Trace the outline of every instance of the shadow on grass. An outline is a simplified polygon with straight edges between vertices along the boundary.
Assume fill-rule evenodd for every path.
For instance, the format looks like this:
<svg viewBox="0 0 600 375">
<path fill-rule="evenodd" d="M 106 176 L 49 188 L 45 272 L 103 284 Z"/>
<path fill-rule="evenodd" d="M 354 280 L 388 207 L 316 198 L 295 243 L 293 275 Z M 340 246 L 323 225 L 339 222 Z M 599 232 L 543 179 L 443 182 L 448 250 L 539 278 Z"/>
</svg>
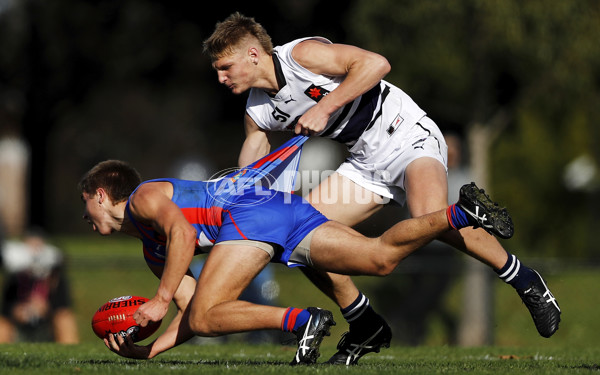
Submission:
<svg viewBox="0 0 600 375">
<path fill-rule="evenodd" d="M 158 365 L 173 366 L 193 366 L 198 365 L 221 366 L 225 365 L 264 366 L 278 366 L 282 365 L 289 366 L 289 362 L 284 361 L 252 360 L 154 360 L 150 361 L 142 360 L 112 360 L 108 359 L 104 360 L 96 360 L 92 359 L 90 360 L 81 360 L 73 361 L 73 363 L 89 365 L 117 365 L 115 364 L 123 365 L 154 366 Z"/>
<path fill-rule="evenodd" d="M 600 370 L 600 364 L 581 364 L 583 365 L 571 366 L 559 366 L 559 367 L 567 369 L 578 369 L 587 370 L 596 371 Z"/>
</svg>

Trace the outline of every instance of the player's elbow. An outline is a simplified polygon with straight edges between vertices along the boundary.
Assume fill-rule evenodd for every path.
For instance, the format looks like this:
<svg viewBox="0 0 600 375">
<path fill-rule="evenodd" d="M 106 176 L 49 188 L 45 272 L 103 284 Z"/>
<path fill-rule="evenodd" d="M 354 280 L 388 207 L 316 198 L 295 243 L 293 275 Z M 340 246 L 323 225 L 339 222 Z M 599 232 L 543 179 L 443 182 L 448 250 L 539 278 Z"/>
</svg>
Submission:
<svg viewBox="0 0 600 375">
<path fill-rule="evenodd" d="M 391 65 L 387 59 L 385 58 L 383 58 L 383 59 L 381 67 L 383 74 L 386 75 L 391 71 Z"/>
<path fill-rule="evenodd" d="M 171 246 L 174 246 L 176 240 L 179 247 L 184 246 L 186 250 L 192 251 L 192 257 L 193 255 L 193 249 L 196 245 L 197 233 L 196 229 L 188 223 L 180 224 L 172 226 L 167 235 L 171 240 Z"/>
<path fill-rule="evenodd" d="M 391 70 L 391 65 L 388 60 L 384 56 L 377 54 L 375 54 L 375 58 L 373 60 L 371 64 L 372 69 L 380 74 L 382 78 L 388 74 Z"/>
<path fill-rule="evenodd" d="M 186 243 L 196 243 L 197 235 L 198 234 L 196 230 L 193 226 L 189 225 L 190 226 L 187 226 L 183 232 L 183 235 L 185 239 Z"/>
</svg>

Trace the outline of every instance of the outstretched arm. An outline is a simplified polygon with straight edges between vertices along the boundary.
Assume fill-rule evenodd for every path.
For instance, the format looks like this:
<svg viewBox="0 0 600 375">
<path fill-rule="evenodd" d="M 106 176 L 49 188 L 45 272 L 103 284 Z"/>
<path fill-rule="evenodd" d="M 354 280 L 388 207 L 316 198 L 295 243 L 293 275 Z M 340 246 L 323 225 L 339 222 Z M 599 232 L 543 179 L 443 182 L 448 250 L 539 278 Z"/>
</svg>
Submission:
<svg viewBox="0 0 600 375">
<path fill-rule="evenodd" d="M 295 133 L 308 135 L 320 132 L 324 129 L 330 116 L 337 110 L 372 88 L 381 81 L 391 68 L 386 58 L 378 54 L 351 45 L 335 44 L 328 44 L 314 40 L 308 40 L 300 43 L 293 49 L 292 56 L 303 67 L 316 74 L 331 76 L 343 76 L 344 80 L 339 86 L 324 97 L 301 117 L 296 125 Z"/>
</svg>

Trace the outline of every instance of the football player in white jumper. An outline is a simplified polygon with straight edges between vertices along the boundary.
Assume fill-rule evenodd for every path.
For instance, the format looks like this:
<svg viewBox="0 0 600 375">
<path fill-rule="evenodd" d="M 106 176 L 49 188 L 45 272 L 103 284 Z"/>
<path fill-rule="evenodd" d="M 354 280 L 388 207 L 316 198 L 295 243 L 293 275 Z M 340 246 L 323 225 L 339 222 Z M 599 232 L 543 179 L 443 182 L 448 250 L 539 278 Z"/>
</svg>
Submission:
<svg viewBox="0 0 600 375">
<path fill-rule="evenodd" d="M 271 148 L 267 132 L 286 131 L 329 138 L 347 145 L 350 155 L 342 165 L 306 197 L 316 208 L 329 218 L 350 226 L 358 224 L 379 210 L 390 200 L 407 205 L 411 216 L 418 217 L 447 207 L 447 147 L 440 129 L 404 91 L 383 79 L 391 68 L 386 57 L 351 45 L 335 44 L 322 37 L 301 38 L 274 48 L 270 37 L 263 27 L 253 19 L 236 12 L 217 24 L 212 35 L 204 41 L 204 50 L 210 57 L 220 83 L 226 85 L 235 95 L 249 91 L 245 119 L 246 138 L 239 156 L 239 165 L 244 166 L 267 154 Z M 453 230 L 445 233 L 438 239 L 489 265 L 506 282 L 513 286 L 526 304 L 541 335 L 548 338 L 559 328 L 560 308 L 539 274 L 521 263 L 514 255 L 507 252 L 497 240 L 482 229 L 474 230 Z M 392 335 L 386 323 L 369 305 L 369 300 L 358 290 L 348 276 L 310 272 L 309 278 L 339 306 L 351 328 L 338 345 L 338 352 L 330 359 L 330 363 L 355 364 L 362 355 L 388 345 Z"/>
</svg>

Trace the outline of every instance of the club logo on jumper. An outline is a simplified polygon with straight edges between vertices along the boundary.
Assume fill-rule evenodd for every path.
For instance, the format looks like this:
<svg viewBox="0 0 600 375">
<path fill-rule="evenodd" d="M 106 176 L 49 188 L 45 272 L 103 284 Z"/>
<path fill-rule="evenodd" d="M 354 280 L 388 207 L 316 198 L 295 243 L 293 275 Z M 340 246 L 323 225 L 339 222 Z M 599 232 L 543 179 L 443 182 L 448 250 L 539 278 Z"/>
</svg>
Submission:
<svg viewBox="0 0 600 375">
<path fill-rule="evenodd" d="M 403 117 L 400 116 L 400 114 L 397 114 L 393 121 L 391 122 L 386 131 L 390 137 L 395 131 L 403 122 L 404 121 Z"/>
<path fill-rule="evenodd" d="M 208 193 L 217 202 L 224 204 L 230 204 L 242 206 L 252 206 L 260 204 L 270 200 L 275 196 L 275 192 L 270 189 L 277 187 L 276 178 L 268 173 L 258 169 L 252 169 L 244 168 L 242 169 L 228 169 L 218 172 L 210 178 L 209 183 Z M 247 201 L 243 199 L 239 199 L 245 194 L 250 192 L 255 198 Z"/>
<path fill-rule="evenodd" d="M 325 96 L 329 93 L 329 91 L 319 86 L 317 86 L 313 84 L 310 85 L 304 93 L 310 98 L 317 102 L 318 102 Z"/>
</svg>

